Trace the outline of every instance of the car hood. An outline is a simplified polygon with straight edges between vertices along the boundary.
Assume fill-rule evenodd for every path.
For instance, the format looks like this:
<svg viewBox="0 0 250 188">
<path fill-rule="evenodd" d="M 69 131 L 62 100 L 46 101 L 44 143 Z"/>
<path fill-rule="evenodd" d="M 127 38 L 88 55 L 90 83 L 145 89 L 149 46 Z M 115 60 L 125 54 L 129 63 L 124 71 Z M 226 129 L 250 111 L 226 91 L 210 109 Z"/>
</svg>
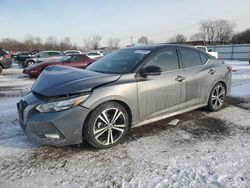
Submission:
<svg viewBox="0 0 250 188">
<path fill-rule="evenodd" d="M 40 67 L 50 66 L 50 64 L 53 65 L 59 62 L 40 62 L 42 63 L 32 65 L 24 68 L 24 70 L 29 71 L 35 68 Z"/>
<path fill-rule="evenodd" d="M 50 66 L 46 68 L 40 75 L 35 83 L 32 87 L 32 91 L 33 91 L 41 95 L 49 97 L 58 96 L 68 95 L 92 91 L 95 88 L 102 85 L 113 82 L 119 79 L 121 75 L 113 74 L 106 74 L 85 70 L 70 67 L 60 66 Z"/>
</svg>

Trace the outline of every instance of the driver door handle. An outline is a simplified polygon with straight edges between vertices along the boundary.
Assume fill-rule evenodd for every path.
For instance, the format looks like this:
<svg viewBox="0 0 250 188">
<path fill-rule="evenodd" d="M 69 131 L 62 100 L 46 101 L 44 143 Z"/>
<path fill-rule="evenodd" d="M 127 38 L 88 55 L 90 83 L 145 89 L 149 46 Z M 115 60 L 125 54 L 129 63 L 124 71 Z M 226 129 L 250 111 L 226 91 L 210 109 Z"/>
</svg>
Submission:
<svg viewBox="0 0 250 188">
<path fill-rule="evenodd" d="M 186 79 L 184 78 L 186 77 L 183 77 L 179 75 L 180 76 L 177 76 L 176 80 L 175 78 L 176 81 L 181 82 Z"/>
</svg>

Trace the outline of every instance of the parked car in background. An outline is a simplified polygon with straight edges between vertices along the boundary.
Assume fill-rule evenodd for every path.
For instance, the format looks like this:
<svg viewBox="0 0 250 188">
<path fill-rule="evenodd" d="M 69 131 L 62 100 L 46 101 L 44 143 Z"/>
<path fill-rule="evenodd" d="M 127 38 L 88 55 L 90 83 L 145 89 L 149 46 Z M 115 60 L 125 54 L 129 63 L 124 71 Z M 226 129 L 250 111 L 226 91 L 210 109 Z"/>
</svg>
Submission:
<svg viewBox="0 0 250 188">
<path fill-rule="evenodd" d="M 87 52 L 86 55 L 92 59 L 95 59 L 96 60 L 104 56 L 101 52 L 97 51 L 93 51 L 91 52 Z"/>
<path fill-rule="evenodd" d="M 34 57 L 38 52 L 39 54 L 39 51 L 32 51 L 30 52 L 26 51 L 22 51 L 24 52 L 19 52 L 17 53 L 12 55 L 12 59 L 18 63 L 20 65 L 22 65 L 26 60 L 26 59 Z"/>
<path fill-rule="evenodd" d="M 26 51 L 21 51 L 23 52 L 15 52 L 11 54 L 11 58 L 12 60 L 16 60 L 17 56 L 23 54 L 27 54 L 30 52 Z"/>
<path fill-rule="evenodd" d="M 22 63 L 22 65 L 25 69 L 25 67 L 33 65 L 33 64 L 41 62 L 45 60 L 48 60 L 48 58 L 53 59 L 51 58 L 56 59 L 57 59 L 64 55 L 61 51 L 42 51 L 34 55 L 34 57 L 28 58 Z"/>
<path fill-rule="evenodd" d="M 66 55 L 77 54 L 81 54 L 81 51 L 77 50 L 66 50 L 68 51 L 64 51 L 65 56 Z"/>
<path fill-rule="evenodd" d="M 94 147 L 99 148 L 108 148 L 118 143 L 124 136 L 129 128 L 153 122 L 168 117 L 206 106 L 209 110 L 214 111 L 221 109 L 226 96 L 230 93 L 231 85 L 231 67 L 223 62 L 204 52 L 194 48 L 178 45 L 154 45 L 150 46 L 132 47 L 116 51 L 101 58 L 90 65 L 84 70 L 69 67 L 57 66 L 51 66 L 45 69 L 32 87 L 32 91 L 17 104 L 21 127 L 30 139 L 41 144 L 58 146 L 78 144 L 85 140 Z"/>
<path fill-rule="evenodd" d="M 10 68 L 12 65 L 11 57 L 9 53 L 5 50 L 1 48 L 0 49 L 0 74 L 2 71 L 2 69 Z"/>
<path fill-rule="evenodd" d="M 106 51 L 101 51 L 101 52 L 103 55 L 104 56 L 109 54 L 115 51 L 116 50 L 104 50 Z"/>
<path fill-rule="evenodd" d="M 195 46 L 195 48 L 199 49 L 213 56 L 217 59 L 218 59 L 218 52 L 213 52 L 210 50 L 208 50 L 206 46 Z"/>
<path fill-rule="evenodd" d="M 35 65 L 24 68 L 23 73 L 28 75 L 31 77 L 38 77 L 40 74 L 44 69 L 45 68 L 52 65 L 61 65 L 66 66 L 79 68 L 83 69 L 85 68 L 94 61 L 84 54 L 73 54 L 75 55 L 64 56 L 62 57 L 56 61 L 47 61 L 36 64 Z"/>
</svg>

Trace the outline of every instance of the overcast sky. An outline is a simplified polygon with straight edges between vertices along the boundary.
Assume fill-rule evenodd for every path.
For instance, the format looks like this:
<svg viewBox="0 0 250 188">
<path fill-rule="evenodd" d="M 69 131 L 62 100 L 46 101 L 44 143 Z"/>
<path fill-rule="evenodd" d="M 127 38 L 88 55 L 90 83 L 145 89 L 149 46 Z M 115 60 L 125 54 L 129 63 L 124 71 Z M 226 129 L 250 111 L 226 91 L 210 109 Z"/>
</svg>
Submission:
<svg viewBox="0 0 250 188">
<path fill-rule="evenodd" d="M 200 20 L 209 19 L 225 19 L 236 23 L 236 31 L 240 31 L 250 27 L 250 0 L 156 0 L 0 0 L 0 39 L 8 37 L 20 40 L 24 39 L 25 34 L 30 34 L 35 36 L 39 36 L 44 40 L 50 36 L 54 36 L 60 39 L 68 36 L 79 45 L 83 45 L 83 39 L 95 34 L 102 36 L 102 45 L 105 46 L 107 39 L 113 37 L 120 38 L 123 46 L 130 43 L 130 35 L 135 42 L 140 36 L 144 35 L 155 42 L 166 42 L 172 36 L 180 32 L 188 37 L 192 34 L 198 32 L 198 24 Z"/>
</svg>

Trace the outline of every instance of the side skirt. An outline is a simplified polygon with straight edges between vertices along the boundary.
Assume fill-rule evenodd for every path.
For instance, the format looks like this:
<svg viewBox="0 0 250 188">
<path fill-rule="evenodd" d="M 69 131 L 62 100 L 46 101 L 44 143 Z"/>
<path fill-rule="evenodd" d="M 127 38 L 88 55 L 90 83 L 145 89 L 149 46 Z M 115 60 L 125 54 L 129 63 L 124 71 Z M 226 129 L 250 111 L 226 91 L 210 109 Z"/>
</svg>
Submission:
<svg viewBox="0 0 250 188">
<path fill-rule="evenodd" d="M 204 104 L 200 105 L 197 105 L 192 107 L 186 108 L 185 109 L 174 112 L 167 114 L 166 114 L 156 117 L 142 121 L 133 125 L 132 128 L 139 127 L 143 125 L 149 124 L 157 121 L 171 117 L 177 115 L 190 111 L 203 107 L 204 107 L 208 104 Z"/>
</svg>

